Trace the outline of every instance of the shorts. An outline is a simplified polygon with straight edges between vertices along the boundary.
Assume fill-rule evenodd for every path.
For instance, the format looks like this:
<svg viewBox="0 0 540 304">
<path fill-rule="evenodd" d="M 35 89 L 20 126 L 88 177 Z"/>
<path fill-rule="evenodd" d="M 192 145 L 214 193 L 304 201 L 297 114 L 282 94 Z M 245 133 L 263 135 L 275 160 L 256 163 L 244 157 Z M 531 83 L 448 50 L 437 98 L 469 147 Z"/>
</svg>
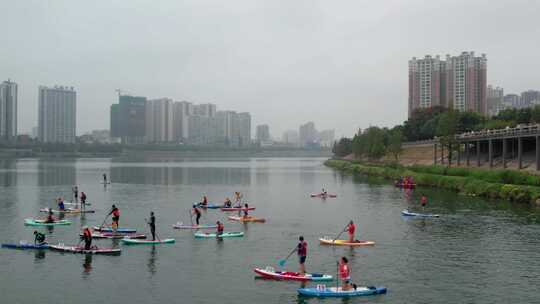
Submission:
<svg viewBox="0 0 540 304">
<path fill-rule="evenodd" d="M 351 279 L 349 278 L 344 278 L 346 279 L 342 279 L 343 283 L 346 284 L 350 284 Z"/>
<path fill-rule="evenodd" d="M 307 257 L 305 256 L 300 256 L 299 258 L 299 262 L 300 264 L 304 264 L 305 262 Z"/>
</svg>

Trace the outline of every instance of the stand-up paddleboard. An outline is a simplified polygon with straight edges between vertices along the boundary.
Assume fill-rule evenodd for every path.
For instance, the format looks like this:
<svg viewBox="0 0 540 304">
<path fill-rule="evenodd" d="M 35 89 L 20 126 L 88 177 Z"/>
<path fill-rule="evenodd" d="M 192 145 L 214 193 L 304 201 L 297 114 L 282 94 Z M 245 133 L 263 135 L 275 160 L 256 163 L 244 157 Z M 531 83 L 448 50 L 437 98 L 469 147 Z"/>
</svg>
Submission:
<svg viewBox="0 0 540 304">
<path fill-rule="evenodd" d="M 186 225 L 181 222 L 179 222 L 173 225 L 174 230 L 175 229 L 196 229 L 194 230 L 201 229 L 216 229 L 217 227 L 217 225 Z"/>
<path fill-rule="evenodd" d="M 107 227 L 103 226 L 104 227 L 95 226 L 94 225 L 93 230 L 103 232 L 115 232 L 111 227 Z M 136 229 L 128 228 L 118 228 L 116 231 L 116 233 L 135 233 L 136 231 Z"/>
<path fill-rule="evenodd" d="M 49 244 L 47 243 L 38 244 L 30 243 L 26 243 L 21 241 L 19 244 L 5 243 L 4 242 L 1 246 L 2 248 L 19 249 L 24 249 L 22 250 L 29 249 L 47 249 L 49 248 Z"/>
<path fill-rule="evenodd" d="M 349 242 L 349 240 L 334 240 L 328 237 L 319 238 L 320 244 L 324 245 L 345 246 L 349 246 L 353 247 L 360 246 L 371 246 L 375 245 L 375 241 L 360 240 L 356 240 L 353 242 Z"/>
<path fill-rule="evenodd" d="M 265 268 L 253 268 L 254 272 L 264 278 L 268 279 L 281 280 L 304 281 L 330 281 L 334 278 L 330 275 L 325 274 L 307 273 L 303 275 L 297 272 L 283 271 L 275 271 L 273 267 L 268 266 Z"/>
<path fill-rule="evenodd" d="M 121 242 L 127 245 L 149 245 L 164 244 L 175 243 L 175 239 L 168 239 L 154 240 L 142 239 L 144 240 L 138 239 L 124 239 L 121 239 Z"/>
<path fill-rule="evenodd" d="M 340 287 L 327 287 L 323 285 L 319 285 L 314 288 L 300 288 L 297 290 L 299 294 L 303 296 L 320 297 L 346 297 L 369 296 L 374 295 L 385 294 L 388 290 L 384 287 L 378 287 L 372 286 L 366 287 L 364 286 L 355 288 L 345 291 Z"/>
<path fill-rule="evenodd" d="M 247 207 L 249 208 L 241 207 L 224 207 L 220 209 L 225 212 L 232 211 L 244 211 L 246 210 L 251 211 L 257 209 L 254 207 Z"/>
<path fill-rule="evenodd" d="M 403 210 L 402 213 L 403 216 L 412 217 L 430 218 L 437 218 L 440 216 L 437 214 L 429 214 L 417 213 L 411 212 L 407 210 Z"/>
<path fill-rule="evenodd" d="M 338 196 L 335 194 L 330 194 L 319 193 L 315 194 L 310 194 L 310 197 L 315 198 L 313 197 L 328 198 L 335 198 Z"/>
<path fill-rule="evenodd" d="M 87 250 L 82 246 L 66 246 L 63 244 L 58 244 L 56 245 L 49 245 L 49 248 L 53 250 L 64 252 L 76 253 L 83 254 L 90 254 L 113 255 L 118 255 L 122 252 L 120 248 L 100 248 L 96 246 L 92 246 L 91 249 Z"/>
<path fill-rule="evenodd" d="M 128 234 L 124 233 L 104 232 L 93 232 L 92 234 L 92 238 L 101 239 L 121 239 L 125 238 L 134 239 L 146 239 L 146 235 L 144 234 L 130 233 Z M 83 235 L 81 232 L 80 236 L 82 237 Z"/>
<path fill-rule="evenodd" d="M 84 210 L 76 208 L 67 208 L 64 210 L 59 210 L 47 208 L 43 208 L 39 210 L 42 212 L 48 213 L 51 209 L 52 211 L 52 213 L 59 214 L 67 214 L 65 215 L 72 214 L 91 213 L 95 213 L 95 210 Z"/>
<path fill-rule="evenodd" d="M 233 221 L 248 222 L 255 222 L 264 223 L 265 221 L 265 219 L 263 218 L 259 218 L 251 216 L 244 217 L 242 216 L 228 216 L 228 219 Z"/>
<path fill-rule="evenodd" d="M 238 237 L 242 237 L 244 236 L 244 232 L 223 232 L 219 237 L 220 238 Z M 216 238 L 218 237 L 217 234 L 215 233 L 209 233 L 197 232 L 193 235 L 197 238 Z"/>
<path fill-rule="evenodd" d="M 46 222 L 46 220 L 40 219 L 33 219 L 29 218 L 24 220 L 24 224 L 28 226 L 50 226 L 65 225 L 69 225 L 73 222 L 66 220 L 57 220 L 51 223 L 52 222 Z"/>
<path fill-rule="evenodd" d="M 78 206 L 82 204 L 80 203 L 74 203 L 68 202 L 64 202 L 64 205 L 74 206 Z M 87 202 L 83 205 L 90 206 L 88 205 L 92 205 L 91 203 Z"/>
</svg>

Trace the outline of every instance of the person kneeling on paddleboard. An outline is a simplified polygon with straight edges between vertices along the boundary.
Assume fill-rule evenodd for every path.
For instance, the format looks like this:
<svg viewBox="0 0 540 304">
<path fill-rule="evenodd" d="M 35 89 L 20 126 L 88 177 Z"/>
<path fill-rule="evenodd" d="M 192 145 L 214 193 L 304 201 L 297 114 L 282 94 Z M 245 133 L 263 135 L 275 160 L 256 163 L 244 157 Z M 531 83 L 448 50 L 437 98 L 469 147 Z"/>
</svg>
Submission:
<svg viewBox="0 0 540 304">
<path fill-rule="evenodd" d="M 219 237 L 223 234 L 224 230 L 224 224 L 222 223 L 218 220 L 216 223 L 217 227 L 217 237 Z"/>
<path fill-rule="evenodd" d="M 340 262 L 339 265 L 339 272 L 340 278 L 343 282 L 342 287 L 342 291 L 346 291 L 351 289 L 350 280 L 350 269 L 348 265 L 348 260 L 346 257 L 342 257 Z"/>
<path fill-rule="evenodd" d="M 351 220 L 346 228 L 347 233 L 348 231 L 349 238 L 349 242 L 351 243 L 355 242 L 355 233 L 356 227 L 352 220 Z"/>
<path fill-rule="evenodd" d="M 46 238 L 44 234 L 37 231 L 34 231 L 34 244 L 37 245 L 41 245 L 45 244 L 45 238 Z"/>
<path fill-rule="evenodd" d="M 228 208 L 232 207 L 232 203 L 231 200 L 227 197 L 224 203 L 224 207 Z"/>
<path fill-rule="evenodd" d="M 427 204 L 428 200 L 426 196 L 423 193 L 420 200 L 421 204 L 423 210 Z"/>
<path fill-rule="evenodd" d="M 92 239 L 92 233 L 89 227 L 85 226 L 83 229 L 83 234 L 82 239 L 85 243 L 85 247 L 84 248 L 85 250 L 89 250 L 91 249 Z"/>
<path fill-rule="evenodd" d="M 299 270 L 300 275 L 304 275 L 305 273 L 305 264 L 304 266 L 307 256 L 307 242 L 304 241 L 304 237 L 300 235 L 299 240 L 299 242 L 297 246 L 297 254 L 299 258 L 299 264 L 300 272 Z"/>
<path fill-rule="evenodd" d="M 114 230 L 118 229 L 119 225 L 119 221 L 120 213 L 119 209 L 113 204 L 110 212 L 109 213 L 110 216 L 112 213 L 112 226 L 113 230 Z"/>
<path fill-rule="evenodd" d="M 49 211 L 48 215 L 46 219 L 46 223 L 53 223 L 55 222 L 55 218 L 53 216 L 53 210 L 51 209 L 49 209 Z"/>
<path fill-rule="evenodd" d="M 152 241 L 155 241 L 155 228 L 156 222 L 154 214 L 154 212 L 151 212 L 150 215 L 150 220 L 151 221 L 147 222 L 150 227 L 151 232 L 152 236 Z"/>
<path fill-rule="evenodd" d="M 195 215 L 196 217 L 196 225 L 199 226 L 199 221 L 201 217 L 201 213 L 200 211 L 194 203 L 193 207 L 193 211 L 192 216 Z"/>
</svg>

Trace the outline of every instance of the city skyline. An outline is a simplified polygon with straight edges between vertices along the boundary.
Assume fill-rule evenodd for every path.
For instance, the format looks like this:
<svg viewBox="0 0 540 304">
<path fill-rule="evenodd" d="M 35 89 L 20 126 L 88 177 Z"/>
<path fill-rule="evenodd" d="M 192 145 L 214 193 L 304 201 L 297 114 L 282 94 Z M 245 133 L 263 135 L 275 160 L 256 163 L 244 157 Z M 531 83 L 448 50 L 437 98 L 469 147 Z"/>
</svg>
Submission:
<svg viewBox="0 0 540 304">
<path fill-rule="evenodd" d="M 9 4 L 9 13 L 0 20 L 2 27 L 11 29 L 4 33 L 0 55 L 1 79 L 11 79 L 19 84 L 19 131 L 29 133 L 37 119 L 36 102 L 38 85 L 60 83 L 76 86 L 78 93 L 78 134 L 108 127 L 108 108 L 116 99 L 115 89 L 127 90 L 131 95 L 145 95 L 153 98 L 172 97 L 197 103 L 212 102 L 223 108 L 252 112 L 254 124 L 271 123 L 275 134 L 281 134 L 303 122 L 315 119 L 321 128 L 335 128 L 337 136 L 351 136 L 358 129 L 372 125 L 393 126 L 407 119 L 407 62 L 411 57 L 426 54 L 457 54 L 464 50 L 474 50 L 490 57 L 488 83 L 499 84 L 509 92 L 519 92 L 540 87 L 537 74 L 540 64 L 536 51 L 540 43 L 530 35 L 540 29 L 536 14 L 540 9 L 540 3 L 527 1 L 493 1 L 488 4 L 472 1 L 440 1 L 427 3 L 423 1 L 345 2 L 339 5 L 329 2 L 308 3 L 300 1 L 256 1 L 231 3 L 225 7 L 210 3 L 191 2 L 154 4 L 146 3 L 116 2 L 108 5 L 106 10 L 97 3 L 74 3 L 70 1 L 40 2 L 15 1 Z M 152 24 L 152 32 L 141 21 L 146 20 Z M 501 37 L 510 40 L 502 44 Z M 500 20 L 506 21 L 502 29 Z"/>
</svg>

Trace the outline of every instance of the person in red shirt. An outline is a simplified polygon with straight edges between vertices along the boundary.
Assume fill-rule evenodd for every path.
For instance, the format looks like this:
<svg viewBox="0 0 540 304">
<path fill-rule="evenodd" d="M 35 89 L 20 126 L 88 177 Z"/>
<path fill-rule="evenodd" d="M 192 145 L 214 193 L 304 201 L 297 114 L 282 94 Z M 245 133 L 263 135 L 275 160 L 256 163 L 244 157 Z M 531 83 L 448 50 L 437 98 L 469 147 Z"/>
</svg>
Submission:
<svg viewBox="0 0 540 304">
<path fill-rule="evenodd" d="M 342 282 L 342 291 L 346 291 L 351 289 L 350 278 L 350 269 L 348 264 L 348 260 L 346 257 L 342 257 L 340 262 L 339 265 L 339 275 Z"/>
<path fill-rule="evenodd" d="M 299 236 L 299 242 L 297 246 L 297 254 L 299 258 L 300 271 L 298 272 L 302 275 L 306 274 L 305 273 L 305 264 L 304 266 L 307 256 L 307 242 L 305 241 L 303 236 Z"/>
<path fill-rule="evenodd" d="M 428 200 L 426 196 L 423 193 L 420 200 L 420 202 L 423 209 L 424 209 L 427 204 Z"/>
<path fill-rule="evenodd" d="M 355 233 L 356 227 L 352 220 L 351 220 L 348 225 L 346 229 L 349 235 L 349 242 L 351 243 L 355 242 Z"/>
</svg>

